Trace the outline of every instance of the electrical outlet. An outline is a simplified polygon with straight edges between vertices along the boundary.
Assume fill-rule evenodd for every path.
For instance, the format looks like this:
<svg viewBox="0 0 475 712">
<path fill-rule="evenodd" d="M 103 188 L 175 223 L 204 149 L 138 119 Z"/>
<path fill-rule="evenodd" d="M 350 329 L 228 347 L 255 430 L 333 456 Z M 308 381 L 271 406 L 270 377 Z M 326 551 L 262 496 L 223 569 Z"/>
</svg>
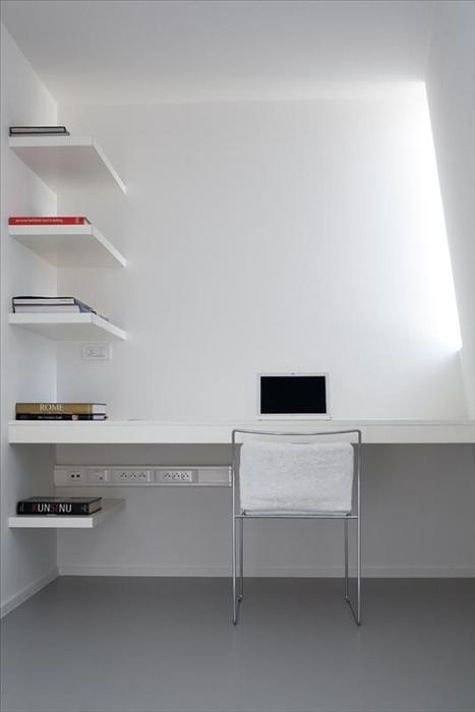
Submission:
<svg viewBox="0 0 475 712">
<path fill-rule="evenodd" d="M 197 480 L 194 475 L 194 471 L 190 469 L 185 470 L 183 469 L 165 469 L 156 471 L 156 481 L 161 483 L 174 484 L 181 484 L 192 483 Z"/>
<path fill-rule="evenodd" d="M 105 469 L 95 469 L 89 470 L 88 468 L 87 473 L 87 483 L 93 483 L 98 484 L 104 482 L 108 482 L 110 478 L 109 470 Z"/>
<path fill-rule="evenodd" d="M 133 468 L 129 469 L 125 468 L 112 469 L 112 482 L 117 484 L 121 483 L 126 484 L 146 484 L 152 482 L 152 475 L 151 471 L 147 469 Z"/>
<path fill-rule="evenodd" d="M 74 466 L 64 466 L 55 468 L 55 485 L 60 486 L 81 485 L 86 483 L 86 473 L 83 468 Z"/>
<path fill-rule="evenodd" d="M 66 477 L 67 481 L 74 483 L 81 483 L 85 482 L 86 479 L 82 470 L 78 469 L 74 469 L 67 471 Z"/>
<path fill-rule="evenodd" d="M 160 465 L 127 466 L 109 465 L 71 465 L 59 465 L 54 467 L 54 482 L 57 487 L 88 487 L 165 486 L 230 486 L 231 482 L 230 466 L 210 466 L 182 465 L 177 467 Z"/>
</svg>

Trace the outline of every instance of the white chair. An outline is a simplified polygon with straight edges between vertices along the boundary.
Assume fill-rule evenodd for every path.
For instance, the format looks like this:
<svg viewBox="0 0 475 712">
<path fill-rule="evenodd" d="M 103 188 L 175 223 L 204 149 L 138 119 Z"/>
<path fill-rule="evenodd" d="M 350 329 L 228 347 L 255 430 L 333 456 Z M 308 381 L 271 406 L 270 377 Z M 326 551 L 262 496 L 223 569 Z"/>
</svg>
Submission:
<svg viewBox="0 0 475 712">
<path fill-rule="evenodd" d="M 243 598 L 243 525 L 245 519 L 341 519 L 344 523 L 344 559 L 345 597 L 357 625 L 361 624 L 361 460 L 362 435 L 360 430 L 348 430 L 310 433 L 285 433 L 270 431 L 234 429 L 232 433 L 232 489 L 233 505 L 232 538 L 233 553 L 232 558 L 233 624 L 237 625 L 240 605 Z M 351 600 L 349 588 L 348 525 L 350 520 L 356 521 L 356 604 Z M 328 442 L 330 436 L 352 436 L 356 442 L 352 443 L 339 437 L 332 445 Z M 317 442 L 324 435 L 325 443 Z M 250 443 L 246 444 L 247 436 L 251 436 Z"/>
</svg>

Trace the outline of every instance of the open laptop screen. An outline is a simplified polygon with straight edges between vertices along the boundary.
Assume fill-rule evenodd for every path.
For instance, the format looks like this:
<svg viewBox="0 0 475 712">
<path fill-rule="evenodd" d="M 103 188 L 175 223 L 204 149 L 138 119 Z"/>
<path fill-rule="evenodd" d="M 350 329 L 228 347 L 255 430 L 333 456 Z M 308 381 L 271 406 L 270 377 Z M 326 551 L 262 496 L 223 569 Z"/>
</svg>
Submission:
<svg viewBox="0 0 475 712">
<path fill-rule="evenodd" d="M 259 374 L 259 415 L 286 416 L 302 415 L 319 417 L 328 415 L 327 390 L 327 374 Z"/>
</svg>

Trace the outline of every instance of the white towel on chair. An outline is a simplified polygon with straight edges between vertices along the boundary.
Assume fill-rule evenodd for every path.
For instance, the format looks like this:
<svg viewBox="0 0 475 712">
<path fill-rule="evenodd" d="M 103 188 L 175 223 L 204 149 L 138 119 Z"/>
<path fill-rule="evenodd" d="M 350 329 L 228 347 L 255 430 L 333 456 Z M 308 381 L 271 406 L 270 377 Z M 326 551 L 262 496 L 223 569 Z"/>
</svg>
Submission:
<svg viewBox="0 0 475 712">
<path fill-rule="evenodd" d="M 349 443 L 333 442 L 306 444 L 301 443 L 251 442 L 241 446 L 239 476 L 241 510 L 249 512 L 290 513 L 347 512 L 351 511 L 354 463 L 353 446 Z"/>
</svg>

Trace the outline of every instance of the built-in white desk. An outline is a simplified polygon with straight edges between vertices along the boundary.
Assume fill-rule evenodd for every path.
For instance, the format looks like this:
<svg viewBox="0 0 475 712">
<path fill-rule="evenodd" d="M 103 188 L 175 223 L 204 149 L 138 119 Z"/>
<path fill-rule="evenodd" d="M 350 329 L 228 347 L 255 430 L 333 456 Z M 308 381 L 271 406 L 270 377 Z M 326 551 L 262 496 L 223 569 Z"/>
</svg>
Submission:
<svg viewBox="0 0 475 712">
<path fill-rule="evenodd" d="M 230 443 L 232 428 L 249 428 L 253 429 L 304 432 L 342 430 L 358 428 L 362 431 L 363 441 L 370 444 L 425 443 L 475 443 L 475 421 L 436 421 L 403 419 L 397 420 L 333 420 L 300 421 L 265 420 L 242 422 L 228 422 L 204 423 L 149 421 L 142 420 L 91 422 L 78 421 L 72 422 L 50 422 L 10 421 L 9 426 L 9 443 L 14 444 L 168 444 Z"/>
</svg>

